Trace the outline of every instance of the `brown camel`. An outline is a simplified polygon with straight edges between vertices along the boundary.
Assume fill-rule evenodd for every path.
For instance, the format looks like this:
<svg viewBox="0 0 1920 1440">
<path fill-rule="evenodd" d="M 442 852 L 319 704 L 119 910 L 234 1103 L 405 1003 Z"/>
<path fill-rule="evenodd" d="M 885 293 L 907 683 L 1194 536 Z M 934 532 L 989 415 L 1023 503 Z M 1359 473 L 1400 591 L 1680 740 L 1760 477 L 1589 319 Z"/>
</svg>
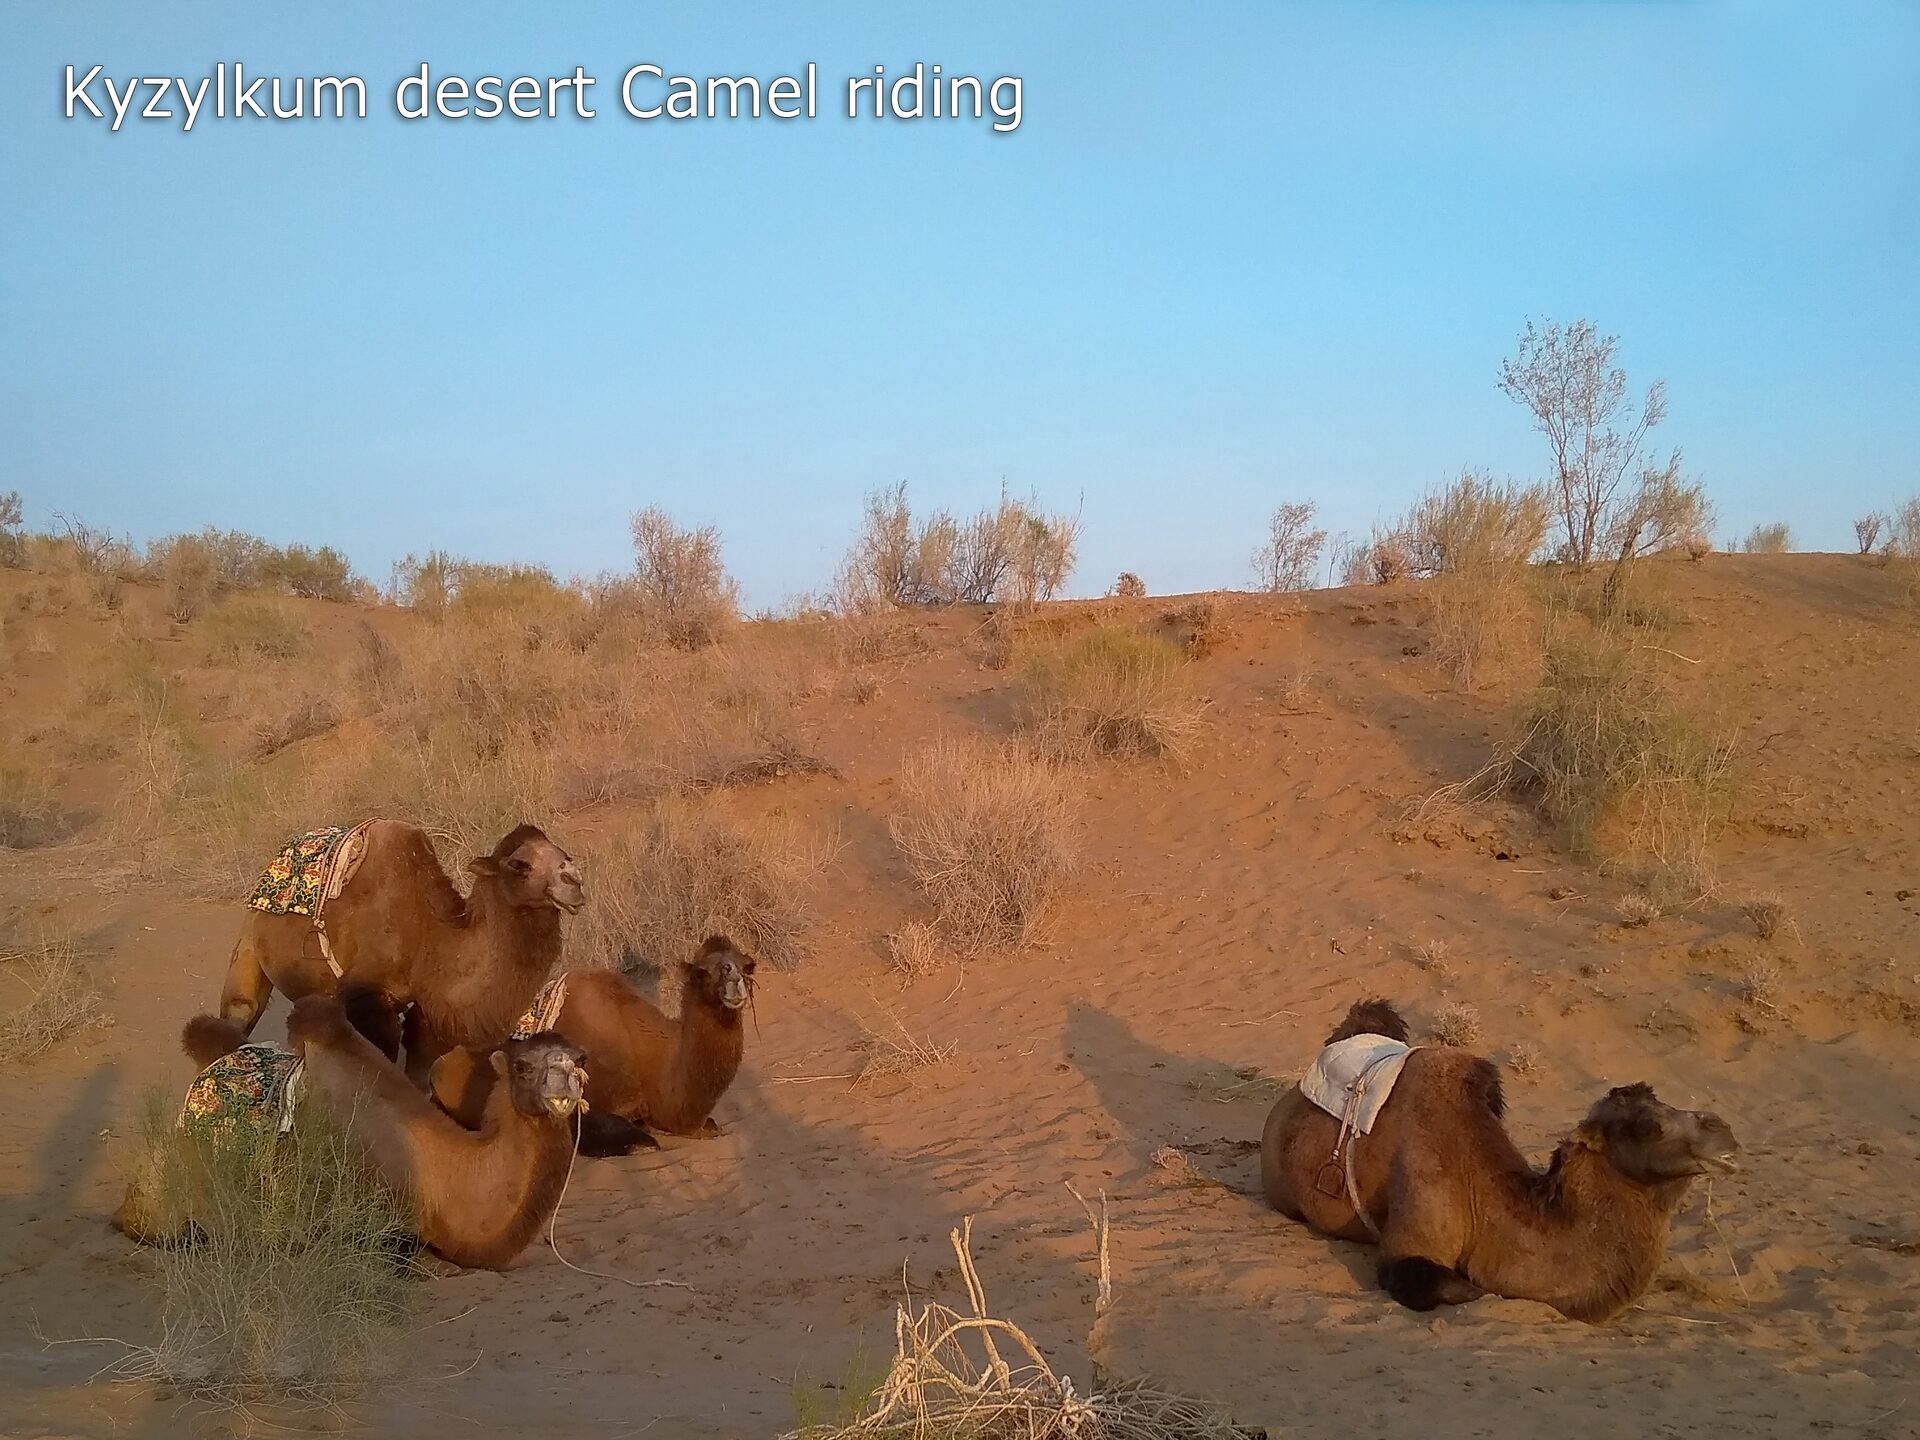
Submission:
<svg viewBox="0 0 1920 1440">
<path fill-rule="evenodd" d="M 372 1169 L 410 1205 L 415 1234 L 449 1262 L 468 1268 L 505 1269 L 545 1227 L 561 1198 L 574 1149 L 571 1118 L 581 1103 L 587 1081 L 582 1050 L 550 1032 L 510 1041 L 490 1056 L 490 1068 L 506 1081 L 495 1088 L 477 1130 L 463 1129 L 428 1100 L 353 1024 L 339 998 L 314 994 L 295 1003 L 288 1035 L 305 1068 L 300 1107 L 317 1104 L 350 1131 Z M 187 1227 L 184 1217 L 163 1227 L 156 1223 L 150 1199 L 131 1188 L 113 1222 L 140 1241 L 179 1237 Z M 197 1062 L 218 1060 L 218 1031 L 190 1025 L 184 1041 Z M 289 1141 L 298 1144 L 298 1124 Z"/>
<path fill-rule="evenodd" d="M 1498 1069 L 1486 1059 L 1446 1046 L 1413 1050 L 1369 1134 L 1350 1136 L 1352 1183 L 1372 1230 L 1349 1200 L 1343 1166 L 1332 1161 L 1343 1123 L 1293 1088 L 1269 1113 L 1262 1140 L 1262 1188 L 1274 1208 L 1331 1236 L 1380 1243 L 1379 1285 L 1415 1311 L 1468 1301 L 1486 1293 L 1544 1302 L 1572 1319 L 1604 1323 L 1645 1293 L 1663 1259 L 1672 1216 L 1695 1176 L 1737 1169 L 1737 1141 L 1718 1115 L 1669 1108 L 1644 1083 L 1617 1087 L 1596 1103 L 1540 1173 L 1518 1152 L 1501 1124 L 1504 1105 Z M 1357 1003 L 1327 1044 L 1365 1033 L 1405 1041 L 1406 1025 L 1386 1001 Z"/>
<path fill-rule="evenodd" d="M 744 1049 L 743 1012 L 751 997 L 756 962 L 720 935 L 706 939 L 696 960 L 683 963 L 684 979 L 679 1018 L 672 1021 L 620 976 L 610 971 L 577 971 L 564 976 L 564 999 L 550 1026 L 595 1056 L 580 1142 L 581 1153 L 606 1157 L 657 1144 L 650 1131 L 681 1135 L 721 1133 L 710 1113 L 737 1073 Z M 477 1122 L 494 1080 L 470 1049 L 447 1053 L 433 1068 L 430 1090 L 446 1110 L 466 1125 Z"/>
<path fill-rule="evenodd" d="M 358 869 L 324 909 L 325 931 L 342 974 L 337 983 L 326 961 L 311 917 L 247 909 L 221 997 L 220 1018 L 237 1027 L 240 1040 L 251 1032 L 276 984 L 293 1000 L 351 985 L 377 990 L 398 1010 L 410 1005 L 408 1069 L 420 1079 L 435 1056 L 456 1043 L 489 1050 L 505 1039 L 561 955 L 560 913 L 578 911 L 586 895 L 571 858 L 534 825 L 522 824 L 501 839 L 492 852 L 468 862 L 475 881 L 463 897 L 441 867 L 424 830 L 400 822 L 375 820 L 368 829 L 365 855 Z"/>
</svg>

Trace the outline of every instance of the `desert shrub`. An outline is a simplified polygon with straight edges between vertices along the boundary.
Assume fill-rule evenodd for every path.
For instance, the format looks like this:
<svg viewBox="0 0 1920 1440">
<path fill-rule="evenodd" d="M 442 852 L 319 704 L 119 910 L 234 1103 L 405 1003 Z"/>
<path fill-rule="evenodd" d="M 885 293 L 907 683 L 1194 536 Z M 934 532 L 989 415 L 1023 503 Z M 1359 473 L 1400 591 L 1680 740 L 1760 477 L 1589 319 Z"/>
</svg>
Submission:
<svg viewBox="0 0 1920 1440">
<path fill-rule="evenodd" d="M 1146 596 L 1148 592 L 1144 581 L 1134 572 L 1121 572 L 1109 594 L 1117 598 L 1141 598 Z"/>
<path fill-rule="evenodd" d="M 0 749 L 0 849 L 31 849 L 57 842 L 70 831 L 68 819 L 58 802 L 54 786 L 41 767 L 15 754 Z"/>
<path fill-rule="evenodd" d="M 1431 577 L 1423 592 L 1435 654 L 1461 689 L 1471 690 L 1529 634 L 1532 609 L 1527 582 L 1529 564 L 1542 545 L 1550 518 L 1549 497 L 1539 488 L 1499 484 L 1469 471 L 1448 485 L 1421 498 L 1398 530 L 1406 539 L 1411 570 Z"/>
<path fill-rule="evenodd" d="M 1728 745 L 1708 737 L 1672 700 L 1670 688 L 1648 652 L 1604 632 L 1584 638 L 1567 631 L 1549 640 L 1543 676 L 1527 707 L 1522 738 L 1513 753 L 1515 783 L 1538 794 L 1542 811 L 1561 831 L 1575 854 L 1593 854 L 1604 827 L 1616 827 L 1627 855 L 1653 864 L 1659 884 L 1700 891 L 1708 887 L 1708 845 L 1726 818 L 1730 786 Z"/>
<path fill-rule="evenodd" d="M 22 1060 L 38 1055 L 67 1037 L 82 1030 L 109 1023 L 102 998 L 75 946 L 66 939 L 45 939 L 21 949 L 0 951 L 0 974 L 5 974 L 10 986 L 24 992 L 16 1004 L 0 1017 L 0 1061 Z"/>
<path fill-rule="evenodd" d="M 1920 600 L 1920 495 L 1905 502 L 1890 518 L 1886 552 L 1889 559 L 1896 567 L 1910 595 Z"/>
<path fill-rule="evenodd" d="M 1020 657 L 1021 695 L 1024 725 L 1042 754 L 1053 760 L 1083 760 L 1098 756 L 1129 758 L 1183 755 L 1198 731 L 1204 703 L 1193 691 L 1180 648 L 1154 635 L 1102 626 L 1090 629 L 1055 645 L 1029 650 Z"/>
<path fill-rule="evenodd" d="M 1769 554 L 1787 553 L 1791 547 L 1791 531 L 1784 522 L 1773 522 L 1754 526 L 1742 543 L 1742 548 L 1746 553 Z"/>
<path fill-rule="evenodd" d="M 1750 896 L 1741 903 L 1741 912 L 1753 926 L 1757 936 L 1764 940 L 1771 940 L 1784 931 L 1797 936 L 1798 930 L 1789 907 L 1777 893 L 1768 892 Z"/>
<path fill-rule="evenodd" d="M 211 658 L 224 664 L 242 665 L 267 661 L 289 661 L 303 656 L 311 645 L 307 626 L 284 606 L 268 600 L 242 597 L 227 599 L 206 615 L 200 626 Z"/>
<path fill-rule="evenodd" d="M 303 1106 L 292 1139 L 240 1130 L 215 1141 L 175 1126 L 178 1101 L 156 1092 L 149 1095 L 142 1140 L 130 1163 L 130 1181 L 160 1215 L 191 1215 L 198 1233 L 194 1244 L 157 1247 L 149 1270 L 159 1303 L 159 1338 L 117 1365 L 121 1375 L 161 1380 L 197 1396 L 238 1404 L 289 1400 L 328 1405 L 350 1398 L 376 1381 L 395 1375 L 417 1305 L 407 1209 L 364 1164 L 349 1133 L 316 1105 Z"/>
<path fill-rule="evenodd" d="M 339 724 L 341 717 L 338 703 L 329 689 L 309 689 L 296 692 L 267 714 L 256 718 L 252 728 L 252 752 L 257 759 L 269 757 L 301 741 L 326 733 Z"/>
<path fill-rule="evenodd" d="M 454 597 L 457 571 L 461 562 L 443 551 L 433 550 L 422 556 L 408 555 L 393 565 L 389 592 L 395 602 L 431 619 L 440 618 Z"/>
<path fill-rule="evenodd" d="M 630 522 L 635 558 L 634 584 L 650 618 L 671 645 L 693 650 L 713 643 L 739 619 L 737 587 L 721 563 L 719 531 L 711 526 L 684 531 L 659 507 L 650 507 L 635 514 Z"/>
<path fill-rule="evenodd" d="M 1852 522 L 1857 545 L 1857 553 L 1864 555 L 1872 554 L 1877 545 L 1882 533 L 1889 521 L 1889 517 L 1881 512 L 1870 512 Z"/>
<path fill-rule="evenodd" d="M 203 548 L 193 543 L 191 537 L 176 537 L 158 561 L 166 613 L 175 620 L 184 624 L 196 620 L 211 604 L 218 590 L 215 564 L 211 555 Z"/>
<path fill-rule="evenodd" d="M 814 892 L 838 849 L 832 841 L 778 817 L 751 822 L 731 820 L 708 798 L 669 797 L 653 803 L 639 818 L 579 847 L 582 870 L 593 897 L 570 936 L 570 952 L 591 965 L 611 968 L 662 967 L 694 956 L 706 935 L 724 933 L 756 958 L 788 970 L 803 960 Z"/>
<path fill-rule="evenodd" d="M 349 603 L 356 598 L 357 588 L 348 558 L 328 545 L 312 550 L 300 543 L 271 551 L 259 563 L 262 583 L 298 597 Z"/>
<path fill-rule="evenodd" d="M 1689 560 L 1698 563 L 1714 551 L 1714 544 L 1710 536 L 1703 532 L 1696 531 L 1683 535 L 1680 545 Z"/>
<path fill-rule="evenodd" d="M 963 521 L 941 511 L 916 524 L 902 483 L 867 496 L 861 531 L 843 562 L 836 583 L 836 608 L 843 614 L 858 614 L 887 606 L 1001 602 L 1022 608 L 1055 596 L 1072 571 L 1080 529 L 1077 516 L 1047 516 L 1035 506 L 1002 495 L 999 505 Z"/>
<path fill-rule="evenodd" d="M 28 553 L 23 532 L 24 513 L 22 497 L 17 491 L 0 492 L 0 568 L 18 569 L 26 566 Z"/>
<path fill-rule="evenodd" d="M 1267 537 L 1252 555 L 1257 587 L 1271 594 L 1310 589 L 1315 568 L 1327 539 L 1327 532 L 1312 525 L 1317 510 L 1313 503 L 1288 502 L 1278 506 L 1270 517 Z"/>
<path fill-rule="evenodd" d="M 1436 1043 L 1443 1046 L 1466 1048 L 1473 1046 L 1480 1038 L 1482 1031 L 1480 1014 L 1475 1006 L 1461 1002 L 1454 1002 L 1443 1006 L 1436 1014 L 1430 1031 Z"/>
<path fill-rule="evenodd" d="M 1354 542 L 1345 550 L 1341 563 L 1342 583 L 1349 586 L 1386 584 L 1406 578 L 1413 573 L 1413 559 L 1410 538 L 1398 529 L 1376 527 L 1368 539 Z"/>
<path fill-rule="evenodd" d="M 914 878 L 932 904 L 936 926 L 945 947 L 963 956 L 989 948 L 1022 946 L 1037 937 L 1061 886 L 1075 867 L 1077 807 L 1067 780 L 1058 770 L 1011 747 L 997 747 L 978 740 L 941 739 L 907 760 L 900 776 L 901 809 L 890 821 L 891 833 Z"/>
</svg>

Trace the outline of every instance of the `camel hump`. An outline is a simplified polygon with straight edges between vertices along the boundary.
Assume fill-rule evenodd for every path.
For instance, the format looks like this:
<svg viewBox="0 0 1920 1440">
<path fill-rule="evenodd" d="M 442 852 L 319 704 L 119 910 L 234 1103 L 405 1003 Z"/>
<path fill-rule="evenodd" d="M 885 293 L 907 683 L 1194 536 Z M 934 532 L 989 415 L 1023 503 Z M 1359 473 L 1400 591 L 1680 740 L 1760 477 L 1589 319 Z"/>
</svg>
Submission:
<svg viewBox="0 0 1920 1440">
<path fill-rule="evenodd" d="M 1496 1120 L 1504 1116 L 1504 1095 L 1501 1077 L 1497 1065 L 1483 1057 L 1474 1057 L 1463 1070 L 1462 1077 L 1467 1101 L 1471 1107 L 1484 1107 Z"/>
<path fill-rule="evenodd" d="M 237 1022 L 209 1014 L 201 1014 L 190 1019 L 184 1027 L 181 1036 L 182 1046 L 188 1057 L 203 1069 L 237 1049 L 247 1039 L 247 1030 Z"/>
<path fill-rule="evenodd" d="M 1405 1021 L 1390 1002 L 1382 998 L 1362 999 L 1353 1004 L 1340 1024 L 1327 1038 L 1324 1044 L 1329 1045 L 1360 1035 L 1378 1035 L 1404 1043 L 1410 1042 L 1410 1031 Z"/>
</svg>

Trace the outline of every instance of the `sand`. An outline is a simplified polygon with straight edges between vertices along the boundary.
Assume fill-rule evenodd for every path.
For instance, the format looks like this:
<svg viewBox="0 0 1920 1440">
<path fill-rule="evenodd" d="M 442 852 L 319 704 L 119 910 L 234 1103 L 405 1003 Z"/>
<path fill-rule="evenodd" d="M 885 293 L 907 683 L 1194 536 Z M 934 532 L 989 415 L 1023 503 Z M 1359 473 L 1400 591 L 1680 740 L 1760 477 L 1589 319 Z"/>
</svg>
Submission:
<svg viewBox="0 0 1920 1440">
<path fill-rule="evenodd" d="M 1072 1372 L 1151 1376 L 1290 1437 L 1679 1434 L 1896 1436 L 1920 1433 L 1920 1065 L 1920 631 L 1883 574 L 1848 556 L 1719 557 L 1660 570 L 1682 623 L 1664 634 L 1691 698 L 1738 725 L 1747 796 L 1718 850 L 1720 897 L 1641 929 L 1618 924 L 1620 882 L 1559 854 L 1526 812 L 1504 803 L 1408 830 L 1403 804 L 1484 761 L 1513 695 L 1454 693 L 1425 655 L 1411 588 L 1217 599 L 1231 635 L 1195 668 L 1212 702 L 1207 733 L 1188 764 L 1102 767 L 1087 776 L 1085 870 L 1043 948 L 902 983 L 886 966 L 882 935 L 920 912 L 884 826 L 902 750 L 941 731 L 1004 724 L 1012 683 L 961 652 L 970 616 L 927 618 L 928 651 L 893 666 L 871 705 L 810 701 L 808 738 L 839 773 L 783 779 L 732 798 L 834 826 L 845 841 L 802 969 L 762 975 L 744 1071 L 718 1109 L 725 1136 L 579 1168 L 558 1226 L 576 1264 L 689 1287 L 636 1289 L 570 1272 L 539 1248 L 508 1274 L 452 1274 L 429 1281 L 410 1380 L 311 1425 L 368 1435 L 768 1437 L 792 1423 L 794 1383 L 883 1367 L 902 1280 L 958 1304 L 947 1228 L 976 1215 L 975 1251 L 994 1301 Z M 1478 1009 L 1485 1054 L 1537 1050 L 1537 1065 L 1508 1079 L 1510 1129 L 1529 1154 L 1543 1155 L 1607 1085 L 1645 1079 L 1670 1103 L 1718 1109 L 1746 1144 L 1747 1168 L 1688 1200 L 1655 1289 L 1618 1323 L 1589 1328 L 1532 1303 L 1489 1299 L 1433 1317 L 1400 1310 L 1373 1287 L 1371 1251 L 1307 1233 L 1258 1199 L 1256 1142 L 1267 1106 L 1360 993 L 1394 997 L 1419 1031 L 1450 1001 Z M 153 1389 L 90 1378 L 118 1355 L 112 1343 L 47 1344 L 89 1336 L 151 1338 L 148 1259 L 106 1225 L 143 1091 L 189 1080 L 173 1035 L 217 993 L 236 910 L 92 881 L 55 849 L 0 853 L 0 915 L 84 922 L 114 1022 L 0 1073 L 0 1435 L 26 1437 L 210 1436 L 240 1424 Z M 954 1051 L 948 1066 L 855 1090 L 862 1027 L 895 1024 Z M 1090 1346 L 1095 1278 L 1087 1222 L 1066 1184 L 1111 1200 L 1115 1303 Z M 60 662 L 11 642 L 0 723 L 30 715 Z M 1778 891 L 1794 930 L 1763 942 L 1737 906 L 1753 891 Z M 1741 976 L 1757 956 L 1780 967 L 1771 1008 L 1744 1003 Z M 1427 940 L 1446 941 L 1446 975 L 1413 957 Z"/>
</svg>

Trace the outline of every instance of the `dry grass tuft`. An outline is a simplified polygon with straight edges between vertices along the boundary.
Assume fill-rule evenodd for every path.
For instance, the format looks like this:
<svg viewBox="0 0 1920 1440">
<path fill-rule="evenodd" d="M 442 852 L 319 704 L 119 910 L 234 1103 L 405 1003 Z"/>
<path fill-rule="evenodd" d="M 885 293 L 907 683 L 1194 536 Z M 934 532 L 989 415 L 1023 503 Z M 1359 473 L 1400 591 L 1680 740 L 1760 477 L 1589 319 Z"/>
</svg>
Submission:
<svg viewBox="0 0 1920 1440">
<path fill-rule="evenodd" d="M 1742 549 L 1748 553 L 1767 554 L 1786 554 L 1792 547 L 1791 529 L 1783 522 L 1757 524 L 1742 542 Z"/>
<path fill-rule="evenodd" d="M 1645 928 L 1662 915 L 1661 907 L 1647 894 L 1636 891 L 1623 895 L 1616 905 L 1616 913 L 1622 926 L 1626 928 Z"/>
<path fill-rule="evenodd" d="M 339 707 L 331 694 L 323 691 L 311 690 L 297 694 L 282 708 L 257 720 L 252 728 L 253 753 L 256 758 L 269 757 L 303 740 L 310 739 L 332 730 L 342 719 Z"/>
<path fill-rule="evenodd" d="M 909 921 L 886 937 L 889 956 L 894 966 L 909 978 L 917 978 L 933 973 L 944 966 L 949 956 L 935 927 L 924 922 Z"/>
<path fill-rule="evenodd" d="M 1753 926 L 1756 933 L 1762 940 L 1771 940 L 1784 931 L 1797 937 L 1798 930 L 1788 905 L 1778 894 L 1769 892 L 1750 896 L 1741 903 L 1741 912 Z"/>
<path fill-rule="evenodd" d="M 24 1060 L 40 1054 L 76 1032 L 112 1023 L 101 996 L 75 945 L 67 939 L 44 939 L 23 949 L 0 953 L 4 972 L 25 994 L 24 1000 L 0 1019 L 0 1061 Z"/>
<path fill-rule="evenodd" d="M 568 947 L 574 963 L 605 968 L 665 967 L 680 959 L 691 959 L 706 935 L 724 933 L 752 956 L 786 970 L 803 961 L 815 890 L 838 851 L 838 844 L 777 816 L 749 823 L 728 818 L 711 798 L 670 797 L 653 803 L 641 817 L 578 847 L 581 866 L 593 898 L 571 928 Z"/>
<path fill-rule="evenodd" d="M 1022 1328 L 992 1315 L 971 1254 L 972 1217 L 949 1234 L 969 1300 L 969 1311 L 959 1311 L 933 1300 L 903 1302 L 896 1315 L 897 1357 L 857 1418 L 804 1426 L 780 1440 L 1087 1440 L 1245 1440 L 1249 1435 L 1217 1408 L 1137 1382 L 1105 1388 L 1098 1382 L 1084 1393 L 1054 1369 Z M 1095 1305 L 1096 1325 L 1112 1303 L 1105 1200 L 1097 1212 L 1087 1206 L 1096 1238 L 1099 1287 Z"/>
<path fill-rule="evenodd" d="M 853 1082 L 853 1089 L 868 1088 L 892 1080 L 906 1079 L 929 1069 L 942 1068 L 950 1064 L 957 1051 L 957 1043 L 939 1045 L 931 1040 L 913 1037 L 897 1019 L 890 1033 L 864 1028 L 860 1044 L 864 1056 L 862 1065 Z"/>
<path fill-rule="evenodd" d="M 311 641 L 307 626 L 285 607 L 270 600 L 250 598 L 228 599 L 207 613 L 198 626 L 213 661 L 237 666 L 298 659 L 310 649 Z"/>
<path fill-rule="evenodd" d="M 1545 1062 L 1544 1053 L 1539 1046 L 1531 1042 L 1519 1042 L 1510 1048 L 1505 1059 L 1505 1068 L 1515 1076 L 1530 1077 L 1541 1071 Z"/>
<path fill-rule="evenodd" d="M 38 766 L 10 759 L 0 753 L 0 849 L 31 849 L 55 843 L 67 836 L 73 828 L 72 821 L 59 805 L 54 785 Z"/>
<path fill-rule="evenodd" d="M 1065 778 L 1056 768 L 1014 749 L 972 740 L 941 739 L 904 763 L 899 786 L 903 809 L 890 820 L 891 833 L 915 879 L 934 907 L 936 928 L 945 947 L 964 957 L 986 949 L 1020 947 L 1036 939 L 1064 882 L 1076 866 L 1077 803 Z"/>
<path fill-rule="evenodd" d="M 1777 1014 L 1783 983 L 1783 974 L 1779 963 L 1762 955 L 1750 959 L 1742 970 L 1739 982 L 1739 991 L 1742 1004 L 1755 1010 L 1771 1014 Z"/>
<path fill-rule="evenodd" d="M 406 1207 L 366 1169 L 347 1133 L 313 1105 L 301 1110 L 296 1139 L 276 1144 L 272 1133 L 234 1136 L 218 1144 L 176 1128 L 177 1102 L 157 1093 L 150 1097 L 143 1144 L 133 1161 L 133 1184 L 160 1215 L 193 1217 L 195 1243 L 157 1247 L 151 1273 L 158 1292 L 161 1339 L 131 1352 L 112 1369 L 120 1378 L 164 1381 L 196 1399 L 236 1407 L 265 1402 L 333 1406 L 399 1371 L 399 1355 L 416 1302 Z"/>
<path fill-rule="evenodd" d="M 1443 1046 L 1469 1048 L 1479 1040 L 1481 1033 L 1481 1018 L 1475 1006 L 1459 1002 L 1454 1002 L 1442 1007 L 1435 1015 L 1430 1031 L 1435 1042 Z"/>
<path fill-rule="evenodd" d="M 1023 722 L 1041 755 L 1056 761 L 1084 761 L 1099 757 L 1128 758 L 1180 757 L 1189 749 L 1199 731 L 1205 704 L 1195 693 L 1186 674 L 1184 657 L 1176 646 L 1155 636 L 1102 626 L 1091 629 L 1057 645 L 1028 652 L 1021 657 Z"/>
</svg>

